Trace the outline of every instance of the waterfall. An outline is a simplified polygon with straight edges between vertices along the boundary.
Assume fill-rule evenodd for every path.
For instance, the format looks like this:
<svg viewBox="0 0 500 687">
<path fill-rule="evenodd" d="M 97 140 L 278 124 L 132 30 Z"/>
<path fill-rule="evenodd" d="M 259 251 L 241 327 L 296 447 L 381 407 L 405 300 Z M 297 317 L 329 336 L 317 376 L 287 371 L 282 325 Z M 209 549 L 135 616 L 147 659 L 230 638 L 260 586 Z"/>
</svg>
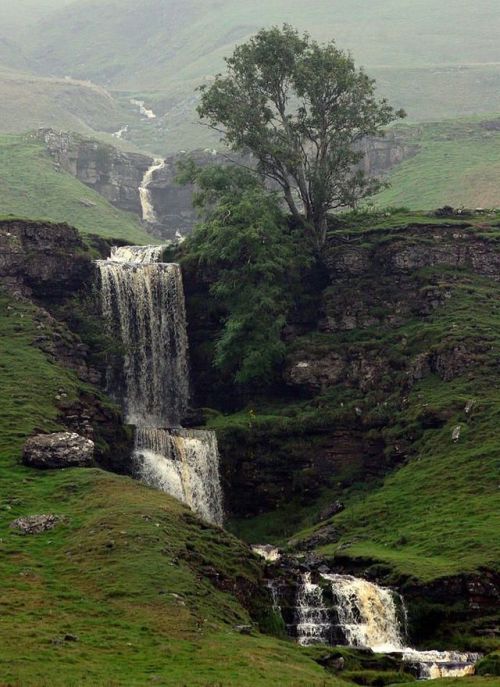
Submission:
<svg viewBox="0 0 500 687">
<path fill-rule="evenodd" d="M 324 574 L 322 578 L 331 583 L 332 592 L 337 602 L 336 607 L 340 628 L 348 644 L 352 646 L 369 647 L 378 652 L 393 651 L 400 651 L 403 647 L 403 643 L 395 598 L 392 591 L 378 586 L 363 579 L 351 576 Z"/>
<path fill-rule="evenodd" d="M 161 257 L 165 246 L 149 245 L 151 246 L 134 246 L 112 247 L 110 261 L 117 262 L 131 262 L 139 264 L 144 264 L 157 263 L 161 262 Z"/>
<path fill-rule="evenodd" d="M 188 347 L 182 278 L 179 265 L 159 262 L 165 246 L 128 246 L 113 249 L 109 260 L 98 260 L 101 309 L 110 332 L 122 350 L 123 368 L 118 376 L 121 383 L 116 382 L 116 370 L 111 369 L 108 376 L 110 391 L 121 403 L 128 423 L 136 427 L 133 460 L 137 475 L 147 484 L 168 493 L 189 506 L 202 517 L 215 524 L 223 524 L 222 494 L 219 475 L 219 457 L 216 436 L 213 432 L 181 429 L 181 422 L 187 411 L 189 396 Z"/>
<path fill-rule="evenodd" d="M 156 119 L 157 116 L 154 111 L 145 107 L 145 101 L 140 100 L 136 99 L 130 99 L 130 103 L 138 107 L 140 114 L 148 119 Z"/>
<path fill-rule="evenodd" d="M 117 131 L 113 133 L 112 134 L 113 137 L 118 139 L 122 139 L 124 135 L 124 134 L 128 132 L 128 125 L 125 125 Z"/>
<path fill-rule="evenodd" d="M 329 609 L 324 605 L 323 594 L 322 590 L 320 586 L 311 582 L 311 573 L 305 573 L 302 578 L 302 582 L 298 592 L 296 612 L 297 616 L 297 631 L 298 643 L 302 646 L 309 646 L 315 644 L 328 644 L 330 637 L 331 625 Z"/>
<path fill-rule="evenodd" d="M 321 577 L 331 585 L 339 627 L 348 645 L 358 647 L 368 647 L 377 652 L 384 653 L 400 653 L 404 662 L 415 666 L 420 678 L 427 679 L 452 676 L 457 677 L 474 674 L 474 665 L 479 658 L 478 654 L 447 651 L 419 651 L 405 646 L 403 632 L 398 617 L 398 608 L 395 593 L 361 578 L 346 575 L 330 574 L 322 574 Z M 399 598 L 403 606 L 403 615 L 407 614 L 400 596 Z"/>
<path fill-rule="evenodd" d="M 281 559 L 281 553 L 279 549 L 271 545 L 252 545 L 251 547 L 253 552 L 257 555 L 261 557 L 268 562 L 275 562 Z"/>
<path fill-rule="evenodd" d="M 146 172 L 139 188 L 142 211 L 142 216 L 144 221 L 153 224 L 157 222 L 157 217 L 153 206 L 151 194 L 149 186 L 153 179 L 153 176 L 155 172 L 165 167 L 167 161 L 160 159 L 155 159 L 154 163 Z"/>
<path fill-rule="evenodd" d="M 136 261 L 132 251 L 133 262 L 124 262 L 124 252 L 132 249 L 120 249 L 121 255 L 115 252 L 111 260 L 97 262 L 100 273 L 102 311 L 114 336 L 124 349 L 124 378 L 125 390 L 123 396 L 124 411 L 129 424 L 156 427 L 178 427 L 188 405 L 188 369 L 186 323 L 181 272 L 178 264 L 146 263 L 146 256 L 150 256 L 155 249 L 147 246 Z M 141 249 L 133 248 L 136 254 Z"/>
<path fill-rule="evenodd" d="M 201 430 L 175 430 L 169 431 L 153 428 L 138 428 L 136 432 L 134 457 L 139 475 L 145 483 L 168 493 L 183 502 L 209 522 L 223 525 L 222 496 L 219 473 L 218 447 L 215 433 Z"/>
</svg>

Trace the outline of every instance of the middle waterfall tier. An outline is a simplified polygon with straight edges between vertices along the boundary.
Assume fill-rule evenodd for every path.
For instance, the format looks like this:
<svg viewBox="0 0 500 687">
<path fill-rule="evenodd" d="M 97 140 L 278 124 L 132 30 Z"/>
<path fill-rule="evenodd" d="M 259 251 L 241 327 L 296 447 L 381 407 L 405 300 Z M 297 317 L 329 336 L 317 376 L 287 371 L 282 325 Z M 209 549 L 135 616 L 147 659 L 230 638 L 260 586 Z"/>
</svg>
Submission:
<svg viewBox="0 0 500 687">
<path fill-rule="evenodd" d="M 207 521 L 222 526 L 223 516 L 222 493 L 219 472 L 219 455 L 216 436 L 214 432 L 198 430 L 166 430 L 151 428 L 138 428 L 136 431 L 134 461 L 138 475 L 144 483 L 167 493 L 185 503 Z"/>
</svg>

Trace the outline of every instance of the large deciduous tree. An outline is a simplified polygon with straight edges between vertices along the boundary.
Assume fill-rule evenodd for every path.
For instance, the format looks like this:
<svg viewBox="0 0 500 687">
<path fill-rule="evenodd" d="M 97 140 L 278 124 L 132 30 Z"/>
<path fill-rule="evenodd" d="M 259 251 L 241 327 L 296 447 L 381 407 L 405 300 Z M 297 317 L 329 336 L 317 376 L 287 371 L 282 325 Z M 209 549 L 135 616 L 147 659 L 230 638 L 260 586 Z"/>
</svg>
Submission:
<svg viewBox="0 0 500 687">
<path fill-rule="evenodd" d="M 211 86 L 201 86 L 201 102 L 198 108 L 199 116 L 220 133 L 227 145 L 234 150 L 251 151 L 258 162 L 259 171 L 279 185 L 292 214 L 302 222 L 320 249 L 326 238 L 328 212 L 343 207 L 354 207 L 359 200 L 380 189 L 380 181 L 368 177 L 358 166 L 363 154 L 355 147 L 364 137 L 380 134 L 383 128 L 405 113 L 393 109 L 385 99 L 378 99 L 375 93 L 375 82 L 356 66 L 350 55 L 338 49 L 333 41 L 322 45 L 311 39 L 308 34 L 301 35 L 289 25 L 261 31 L 246 43 L 236 48 L 232 56 L 226 59 L 228 73 L 217 75 Z"/>
<path fill-rule="evenodd" d="M 299 241 L 301 237 L 291 228 L 275 194 L 267 191 L 258 175 L 236 166 L 197 167 L 191 160 L 182 166 L 178 179 L 182 183 L 193 183 L 197 189 L 194 200 L 201 213 L 202 221 L 183 246 L 184 260 L 195 263 L 199 274 L 206 272 L 210 275 L 210 293 L 223 312 L 221 329 L 216 341 L 214 353 L 214 364 L 220 370 L 230 374 L 237 384 L 265 386 L 274 381 L 274 373 L 286 354 L 281 334 L 296 294 L 300 289 L 300 271 L 308 267 L 310 259 Z"/>
</svg>

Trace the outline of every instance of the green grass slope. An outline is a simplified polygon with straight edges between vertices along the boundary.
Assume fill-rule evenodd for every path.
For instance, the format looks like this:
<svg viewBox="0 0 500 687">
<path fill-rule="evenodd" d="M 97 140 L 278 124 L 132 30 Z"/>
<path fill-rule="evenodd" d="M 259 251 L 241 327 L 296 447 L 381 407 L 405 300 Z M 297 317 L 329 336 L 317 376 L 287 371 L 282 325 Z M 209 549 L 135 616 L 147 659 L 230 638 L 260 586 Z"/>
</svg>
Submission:
<svg viewBox="0 0 500 687">
<path fill-rule="evenodd" d="M 67 222 L 84 233 L 93 233 L 106 237 L 122 238 L 132 242 L 142 244 L 151 242 L 151 238 L 142 227 L 138 218 L 115 208 L 96 192 L 89 188 L 67 173 L 56 170 L 51 159 L 41 144 L 30 140 L 29 136 L 18 136 L 0 135 L 0 216 L 30 217 L 34 216 L 58 222 Z"/>
<path fill-rule="evenodd" d="M 320 554 L 386 562 L 395 572 L 425 581 L 486 568 L 497 570 L 500 559 L 500 507 L 498 477 L 500 465 L 499 332 L 498 283 L 468 271 L 437 266 L 414 271 L 414 291 L 432 289 L 448 294 L 441 304 L 424 317 L 416 314 L 394 326 L 375 326 L 332 333 L 313 332 L 291 343 L 291 352 L 298 350 L 305 360 L 333 352 L 356 361 L 358 355 L 388 363 L 379 384 L 362 391 L 351 383 L 335 385 L 309 400 L 292 403 L 283 398 L 280 404 L 255 400 L 246 409 L 235 415 L 214 414 L 209 425 L 219 432 L 223 447 L 234 431 L 240 443 L 262 437 L 254 451 L 262 450 L 266 440 L 276 443 L 278 436 L 295 435 L 297 446 L 304 444 L 312 452 L 321 448 L 321 434 L 350 427 L 359 432 L 356 407 L 369 430 L 368 438 L 385 437 L 388 459 L 403 447 L 407 458 L 383 479 L 366 482 L 355 464 L 332 476 L 321 498 L 306 506 L 294 502 L 276 511 L 231 523 L 236 533 L 252 542 L 272 541 L 285 546 L 288 539 L 305 540 L 328 523 L 334 526 L 333 542 L 316 548 Z M 402 213 L 378 217 L 368 215 L 363 222 L 348 224 L 334 231 L 342 245 L 346 235 L 351 237 L 352 249 L 368 250 L 378 245 L 390 255 L 391 245 L 421 246 L 439 250 L 440 220 L 421 214 Z M 333 298 L 354 308 L 361 292 L 378 294 L 375 317 L 385 313 L 388 306 L 376 273 L 349 277 L 344 291 L 331 293 Z M 450 366 L 448 376 L 430 373 L 406 389 L 408 369 L 419 356 L 443 360 Z M 498 213 L 466 218 L 475 226 L 465 231 L 479 234 L 489 242 L 484 250 L 499 251 Z M 346 503 L 346 509 L 326 522 L 314 525 L 320 509 L 336 500 Z M 435 238 L 428 230 L 419 235 L 419 223 L 435 224 Z M 460 425 L 460 438 L 454 442 L 451 434 Z M 237 442 L 228 443 L 228 450 L 238 452 Z M 457 221 L 456 232 L 464 231 Z"/>
<path fill-rule="evenodd" d="M 500 188 L 498 181 L 500 170 L 500 118 L 492 116 L 490 120 L 467 120 L 447 121 L 425 124 L 400 130 L 408 139 L 421 147 L 421 151 L 414 157 L 397 166 L 389 176 L 390 186 L 371 201 L 379 207 L 394 206 L 418 209 L 448 205 L 455 207 L 475 207 L 494 208 L 500 206 Z"/>
<path fill-rule="evenodd" d="M 134 113 L 128 111 L 103 88 L 87 81 L 81 81 L 69 78 L 55 78 L 51 76 L 37 76 L 30 73 L 26 68 L 15 70 L 3 67 L 0 52 L 0 131 L 10 133 L 19 133 L 40 127 L 48 126 L 90 134 L 94 132 L 115 132 L 129 121 L 135 121 Z"/>
<path fill-rule="evenodd" d="M 38 334 L 32 305 L 0 296 L 0 394 L 3 402 L 0 426 L 0 577 L 2 581 L 0 636 L 0 684 L 11 687 L 93 687 L 167 685 L 240 687 L 272 684 L 300 687 L 333 687 L 345 684 L 330 676 L 294 644 L 254 632 L 251 636 L 241 635 L 233 628 L 250 620 L 235 591 L 256 584 L 261 574 L 259 565 L 244 545 L 216 528 L 204 526 L 177 501 L 128 479 L 94 469 L 38 472 L 17 464 L 23 440 L 34 430 L 58 430 L 55 397 L 60 388 L 72 399 L 82 387 L 73 374 L 48 361 L 31 343 Z M 51 512 L 63 518 L 55 529 L 40 535 L 24 536 L 9 527 L 16 517 Z M 217 586 L 210 581 L 216 577 L 222 582 Z"/>
</svg>

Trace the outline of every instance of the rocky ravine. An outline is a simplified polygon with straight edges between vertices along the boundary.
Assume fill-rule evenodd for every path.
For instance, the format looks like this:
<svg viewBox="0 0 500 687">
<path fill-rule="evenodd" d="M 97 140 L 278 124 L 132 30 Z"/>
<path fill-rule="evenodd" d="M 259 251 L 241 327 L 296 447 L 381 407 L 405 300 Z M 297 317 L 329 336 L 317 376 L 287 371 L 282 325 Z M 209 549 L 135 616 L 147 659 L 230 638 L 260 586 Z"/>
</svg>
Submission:
<svg viewBox="0 0 500 687">
<path fill-rule="evenodd" d="M 58 422 L 71 432 L 75 432 L 96 443 L 96 460 L 102 465 L 122 472 L 127 464 L 130 451 L 130 436 L 122 422 L 120 411 L 103 395 L 104 369 L 100 367 L 89 343 L 84 343 L 78 330 L 95 316 L 92 293 L 95 276 L 93 260 L 89 249 L 82 241 L 77 231 L 69 225 L 20 220 L 0 221 L 0 278 L 3 288 L 11 296 L 13 309 L 17 301 L 28 301 L 34 305 L 34 320 L 38 334 L 32 343 L 54 362 L 72 370 L 81 383 L 79 399 L 70 402 L 62 389 L 56 400 L 59 411 Z M 105 251 L 109 249 L 105 241 L 96 238 L 95 247 Z"/>
<path fill-rule="evenodd" d="M 152 157 L 135 153 L 122 152 L 110 145 L 69 132 L 58 132 L 52 129 L 40 129 L 36 134 L 36 138 L 43 143 L 59 168 L 67 172 L 95 190 L 120 209 L 142 216 L 139 188 L 146 172 L 155 163 Z M 163 167 L 154 172 L 149 188 L 157 222 L 152 228 L 162 238 L 173 238 L 177 231 L 183 234 L 189 233 L 198 219 L 192 202 L 194 190 L 192 186 L 181 186 L 176 183 L 177 166 L 179 161 L 187 157 L 193 157 L 198 165 L 228 164 L 232 157 L 210 150 L 196 150 L 188 153 L 182 152 L 167 157 Z M 365 158 L 361 166 L 368 175 L 382 176 L 395 166 L 418 152 L 419 147 L 399 138 L 392 132 L 384 138 L 367 139 L 360 145 Z M 252 160 L 249 156 L 244 163 L 252 165 Z"/>
</svg>

